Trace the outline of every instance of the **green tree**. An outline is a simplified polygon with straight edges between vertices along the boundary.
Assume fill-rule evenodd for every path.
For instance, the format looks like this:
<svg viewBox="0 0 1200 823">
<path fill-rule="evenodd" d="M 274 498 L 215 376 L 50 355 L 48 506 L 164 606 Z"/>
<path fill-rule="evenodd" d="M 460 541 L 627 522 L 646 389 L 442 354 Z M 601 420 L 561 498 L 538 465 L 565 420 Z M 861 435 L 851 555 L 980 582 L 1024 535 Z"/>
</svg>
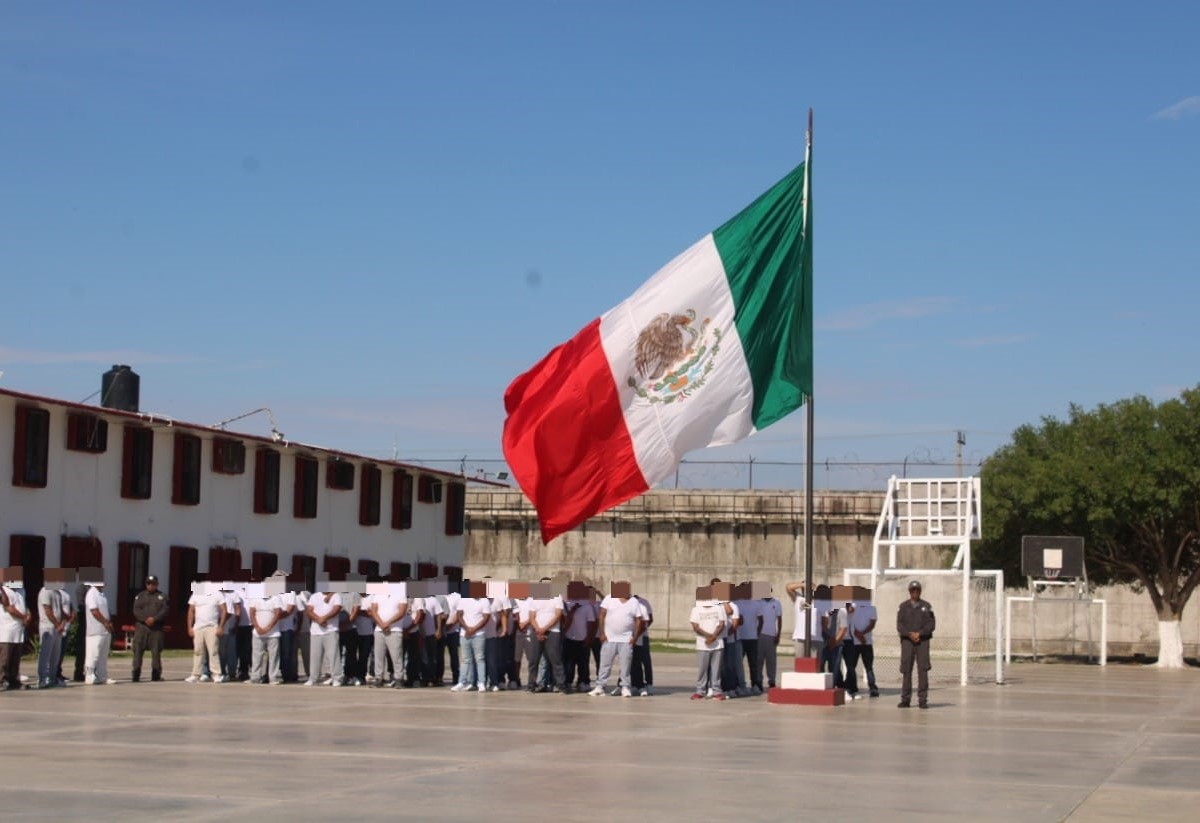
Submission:
<svg viewBox="0 0 1200 823">
<path fill-rule="evenodd" d="M 1198 386 L 1158 405 L 1141 395 L 1088 411 L 1072 405 L 1066 421 L 1045 417 L 1039 426 L 1021 426 L 1009 442 L 985 461 L 982 471 L 985 530 L 976 565 L 997 564 L 1018 580 L 1021 536 L 1027 534 L 1067 534 L 1085 537 L 1089 579 L 1099 583 L 1126 583 L 1149 594 L 1159 619 L 1159 666 L 1177 668 L 1183 665 L 1180 619 L 1186 604 L 1200 582 L 1200 390 Z"/>
</svg>

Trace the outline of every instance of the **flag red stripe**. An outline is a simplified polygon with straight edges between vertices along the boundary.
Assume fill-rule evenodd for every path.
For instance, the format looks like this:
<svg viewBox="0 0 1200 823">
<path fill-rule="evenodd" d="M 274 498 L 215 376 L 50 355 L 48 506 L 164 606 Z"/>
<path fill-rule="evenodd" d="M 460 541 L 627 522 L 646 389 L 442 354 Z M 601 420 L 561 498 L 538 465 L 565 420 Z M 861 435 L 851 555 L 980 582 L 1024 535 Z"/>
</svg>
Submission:
<svg viewBox="0 0 1200 823">
<path fill-rule="evenodd" d="M 557 347 L 531 369 L 514 380 L 505 393 L 506 420 L 503 435 L 504 454 L 516 480 L 538 511 L 544 543 L 580 524 L 593 515 L 642 494 L 648 487 L 639 467 L 599 331 L 600 319 L 596 319 L 570 340 Z"/>
</svg>

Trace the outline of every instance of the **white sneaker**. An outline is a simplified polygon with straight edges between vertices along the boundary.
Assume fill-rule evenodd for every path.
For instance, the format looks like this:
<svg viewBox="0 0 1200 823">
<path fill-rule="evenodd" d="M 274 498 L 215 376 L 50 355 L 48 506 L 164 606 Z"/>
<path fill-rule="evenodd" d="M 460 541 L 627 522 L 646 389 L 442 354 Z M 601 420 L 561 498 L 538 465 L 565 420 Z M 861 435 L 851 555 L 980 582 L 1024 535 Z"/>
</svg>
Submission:
<svg viewBox="0 0 1200 823">
<path fill-rule="evenodd" d="M 339 687 L 343 685 L 342 680 L 335 678 L 331 678 L 329 685 L 332 687 Z"/>
<path fill-rule="evenodd" d="M 604 688 L 598 685 L 586 693 L 590 696 L 604 696 L 605 694 Z"/>
<path fill-rule="evenodd" d="M 484 682 L 480 682 L 476 684 L 476 690 L 479 692 L 487 692 L 487 687 Z"/>
<path fill-rule="evenodd" d="M 196 683 L 200 681 L 199 677 L 195 675 L 191 675 L 185 678 L 184 682 L 189 683 Z"/>
<path fill-rule="evenodd" d="M 498 685 L 495 685 L 491 686 L 490 691 L 495 692 L 499 692 L 503 689 Z"/>
<path fill-rule="evenodd" d="M 464 685 L 465 684 L 457 683 L 450 688 L 450 692 L 460 692 L 465 691 L 469 689 L 469 687 Z"/>
<path fill-rule="evenodd" d="M 208 675 L 201 675 L 200 678 L 200 682 L 211 682 L 212 678 Z M 217 676 L 220 677 L 220 675 Z"/>
<path fill-rule="evenodd" d="M 610 693 L 614 697 L 621 695 L 621 687 L 614 687 Z"/>
<path fill-rule="evenodd" d="M 94 675 L 90 675 L 85 678 L 85 684 L 90 685 L 95 685 L 97 681 Z"/>
<path fill-rule="evenodd" d="M 305 680 L 302 685 L 307 687 L 311 687 L 316 685 L 316 683 L 312 680 Z"/>
<path fill-rule="evenodd" d="M 650 696 L 651 692 L 649 688 L 644 688 L 639 691 L 639 696 L 646 697 Z"/>
<path fill-rule="evenodd" d="M 621 687 L 621 697 L 629 698 L 633 696 L 632 691 L 627 687 Z"/>
<path fill-rule="evenodd" d="M 374 675 L 368 674 L 366 678 L 365 677 L 365 682 L 369 684 L 373 684 L 376 679 Z"/>
<path fill-rule="evenodd" d="M 103 683 L 109 685 L 113 685 L 117 683 L 117 679 L 109 678 L 105 680 L 104 679 Z"/>
<path fill-rule="evenodd" d="M 218 674 L 212 678 L 214 683 L 222 683 L 228 679 L 223 675 Z M 248 682 L 250 681 L 245 681 Z"/>
</svg>

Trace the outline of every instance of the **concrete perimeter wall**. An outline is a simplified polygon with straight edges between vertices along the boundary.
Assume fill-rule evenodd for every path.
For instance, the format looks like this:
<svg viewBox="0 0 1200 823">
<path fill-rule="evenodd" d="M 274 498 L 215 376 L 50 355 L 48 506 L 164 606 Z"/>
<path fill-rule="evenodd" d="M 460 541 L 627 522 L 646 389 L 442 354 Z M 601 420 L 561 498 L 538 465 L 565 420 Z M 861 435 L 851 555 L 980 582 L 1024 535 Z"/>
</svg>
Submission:
<svg viewBox="0 0 1200 823">
<path fill-rule="evenodd" d="M 784 603 L 784 637 L 791 637 L 792 614 L 783 591 L 784 583 L 804 577 L 803 493 L 784 491 L 652 491 L 592 520 L 546 545 L 541 542 L 534 510 L 520 491 L 469 489 L 467 494 L 465 572 L 467 577 L 491 576 L 502 579 L 533 580 L 565 571 L 606 591 L 612 580 L 630 580 L 635 591 L 652 602 L 656 619 L 653 636 L 680 641 L 692 637 L 688 619 L 696 588 L 716 576 L 726 580 L 769 580 Z M 814 498 L 814 576 L 817 583 L 841 583 L 843 569 L 870 567 L 872 540 L 885 495 L 874 492 L 818 492 Z M 1109 655 L 1157 654 L 1157 620 L 1148 597 L 1124 587 L 1108 587 L 1093 594 L 1108 599 Z M 1037 615 L 1038 652 L 1048 654 L 1088 654 L 1088 613 L 1091 608 L 1093 637 L 1099 638 L 1099 608 L 1059 601 L 1039 603 Z M 915 569 L 948 568 L 954 551 L 930 547 L 904 550 L 898 565 Z M 1013 605 L 1013 653 L 1028 653 L 1032 634 L 1029 603 Z M 1183 635 L 1186 656 L 1200 656 L 1200 605 L 1184 611 Z M 958 636 L 960 602 L 957 597 L 943 606 L 936 602 L 942 637 Z M 888 631 L 892 614 L 881 614 L 880 629 Z M 932 588 L 950 595 L 948 579 Z M 993 608 L 978 597 L 977 607 L 991 614 Z M 1009 589 L 1007 594 L 1027 594 L 1024 590 Z M 1067 593 L 1058 591 L 1048 596 L 1061 598 Z"/>
</svg>

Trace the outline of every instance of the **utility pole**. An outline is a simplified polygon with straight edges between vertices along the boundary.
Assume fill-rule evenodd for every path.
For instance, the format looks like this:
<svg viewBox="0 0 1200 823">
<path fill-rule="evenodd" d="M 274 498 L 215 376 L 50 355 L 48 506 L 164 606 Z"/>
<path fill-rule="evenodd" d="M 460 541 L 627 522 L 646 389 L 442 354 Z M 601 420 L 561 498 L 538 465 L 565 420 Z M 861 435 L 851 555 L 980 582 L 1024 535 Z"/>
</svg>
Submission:
<svg viewBox="0 0 1200 823">
<path fill-rule="evenodd" d="M 965 444 L 965 431 L 959 429 L 956 433 L 956 461 L 957 477 L 961 478 L 963 475 L 963 447 Z"/>
</svg>

